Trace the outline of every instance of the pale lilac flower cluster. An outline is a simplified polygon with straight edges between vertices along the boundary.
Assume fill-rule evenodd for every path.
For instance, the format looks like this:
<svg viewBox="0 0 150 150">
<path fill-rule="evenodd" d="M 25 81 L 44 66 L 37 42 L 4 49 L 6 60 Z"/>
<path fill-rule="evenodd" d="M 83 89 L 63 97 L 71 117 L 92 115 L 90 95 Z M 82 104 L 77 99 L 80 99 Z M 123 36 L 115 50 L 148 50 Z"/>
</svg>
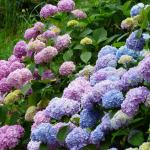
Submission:
<svg viewBox="0 0 150 150">
<path fill-rule="evenodd" d="M 35 30 L 40 32 L 41 34 L 43 32 L 45 27 L 44 23 L 40 22 L 36 22 L 34 25 L 34 28 Z"/>
<path fill-rule="evenodd" d="M 64 76 L 68 76 L 68 75 L 72 74 L 73 71 L 75 71 L 75 66 L 74 62 L 70 61 L 67 61 L 65 62 L 60 66 L 59 71 L 60 75 Z"/>
<path fill-rule="evenodd" d="M 40 148 L 40 146 L 41 142 L 33 141 L 31 140 L 28 144 L 27 146 L 27 150 L 39 150 Z"/>
<path fill-rule="evenodd" d="M 139 108 L 139 106 L 142 102 L 143 104 L 147 98 L 147 97 L 150 93 L 148 89 L 145 87 L 137 87 L 139 88 L 134 88 L 130 90 L 127 92 L 126 97 L 121 106 L 122 111 L 130 117 L 134 116 L 137 112 Z"/>
<path fill-rule="evenodd" d="M 65 35 L 58 36 L 55 43 L 55 47 L 56 47 L 58 51 L 62 51 L 63 49 L 68 48 L 68 47 L 71 42 L 71 38 L 69 34 L 63 34 Z"/>
<path fill-rule="evenodd" d="M 47 18 L 54 15 L 58 12 L 58 8 L 56 6 L 49 4 L 47 4 L 43 7 L 42 8 L 40 12 L 40 16 L 44 18 Z"/>
<path fill-rule="evenodd" d="M 89 142 L 90 133 L 85 129 L 79 128 L 81 127 L 77 127 L 73 129 L 67 136 L 65 140 L 67 145 L 69 149 L 75 150 L 75 149 L 77 150 L 78 148 L 78 150 L 82 148 L 88 144 Z"/>
<path fill-rule="evenodd" d="M 63 93 L 63 97 L 66 98 L 72 99 L 79 102 L 81 101 L 81 98 L 83 94 L 88 92 L 90 91 L 92 87 L 90 85 L 89 81 L 88 81 L 83 77 L 79 77 L 77 78 L 69 84 L 67 88 L 65 88 Z"/>
<path fill-rule="evenodd" d="M 47 69 L 49 70 L 45 70 L 42 75 L 41 79 L 44 80 L 49 79 L 49 80 L 54 78 L 54 74 L 51 70 Z"/>
<path fill-rule="evenodd" d="M 133 17 L 139 15 L 143 8 L 144 8 L 144 4 L 143 3 L 139 3 L 135 5 L 131 8 L 130 15 Z"/>
<path fill-rule="evenodd" d="M 13 53 L 16 57 L 21 58 L 21 57 L 26 55 L 27 47 L 27 45 L 25 41 L 19 41 L 15 46 L 13 52 Z"/>
<path fill-rule="evenodd" d="M 94 70 L 95 72 L 99 70 L 100 69 L 107 67 L 116 67 L 117 65 L 117 59 L 115 55 L 111 54 L 108 54 L 104 56 L 97 59 L 96 64 Z"/>
<path fill-rule="evenodd" d="M 7 82 L 7 78 L 4 78 L 0 80 L 0 92 L 3 93 L 9 92 L 12 88 L 12 86 Z"/>
<path fill-rule="evenodd" d="M 24 34 L 24 38 L 28 40 L 34 38 L 35 39 L 38 35 L 39 34 L 37 30 L 33 27 L 28 29 L 27 29 Z"/>
<path fill-rule="evenodd" d="M 58 120 L 59 120 L 64 116 L 70 116 L 79 112 L 80 110 L 80 104 L 76 101 L 70 99 L 64 98 L 56 98 L 52 99 L 49 103 L 49 104 L 45 110 L 46 115 L 52 118 L 54 118 Z"/>
<path fill-rule="evenodd" d="M 58 10 L 64 12 L 70 12 L 74 9 L 75 5 L 74 1 L 72 0 L 60 0 L 57 5 L 58 6 Z"/>
<path fill-rule="evenodd" d="M 16 125 L 10 126 L 6 125 L 0 128 L 0 136 L 1 134 L 0 139 L 0 148 L 1 150 L 12 149 L 18 144 L 20 139 L 23 135 L 24 134 L 24 130 L 22 126 L 18 125 Z"/>
<path fill-rule="evenodd" d="M 74 15 L 73 16 L 79 19 L 85 19 L 87 16 L 87 14 L 83 11 L 79 9 L 76 9 L 70 12 Z"/>
<path fill-rule="evenodd" d="M 49 46 L 45 48 L 34 56 L 34 60 L 36 64 L 47 63 L 51 61 L 58 53 L 57 49 L 53 47 Z"/>
<path fill-rule="evenodd" d="M 12 72 L 18 69 L 21 69 L 25 67 L 25 65 L 24 64 L 17 61 L 15 62 L 13 62 L 10 66 L 10 72 Z"/>
</svg>

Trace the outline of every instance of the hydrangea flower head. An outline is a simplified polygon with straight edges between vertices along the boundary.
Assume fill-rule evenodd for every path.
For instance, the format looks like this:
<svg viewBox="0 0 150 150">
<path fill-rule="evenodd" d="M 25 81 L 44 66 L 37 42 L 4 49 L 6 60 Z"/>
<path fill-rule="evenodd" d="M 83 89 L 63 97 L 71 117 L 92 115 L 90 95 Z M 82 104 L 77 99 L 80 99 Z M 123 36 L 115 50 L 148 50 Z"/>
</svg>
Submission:
<svg viewBox="0 0 150 150">
<path fill-rule="evenodd" d="M 80 149 L 87 145 L 89 141 L 89 138 L 90 134 L 85 130 L 87 129 L 83 129 L 79 127 L 74 128 L 68 135 L 67 134 L 66 140 L 65 140 L 69 149 L 75 149 L 73 148 L 77 149 Z"/>
<path fill-rule="evenodd" d="M 127 64 L 133 61 L 133 57 L 128 55 L 122 55 L 118 61 L 119 64 Z"/>
<path fill-rule="evenodd" d="M 127 47 L 130 49 L 137 51 L 141 51 L 143 49 L 145 42 L 144 37 L 143 39 L 143 35 L 142 35 L 139 37 L 137 37 L 138 31 L 134 31 L 134 33 L 133 31 L 127 39 L 126 42 Z"/>
<path fill-rule="evenodd" d="M 71 20 L 67 22 L 67 26 L 69 27 L 73 27 L 79 25 L 79 22 L 76 20 Z"/>
<path fill-rule="evenodd" d="M 56 6 L 49 4 L 47 4 L 43 7 L 42 8 L 40 12 L 40 16 L 44 18 L 47 18 L 54 15 L 58 12 L 58 8 Z"/>
<path fill-rule="evenodd" d="M 102 106 L 107 109 L 113 108 L 117 108 L 120 107 L 124 99 L 124 97 L 122 93 L 123 92 L 121 92 L 117 90 L 112 90 L 108 92 L 103 95 L 102 100 Z"/>
<path fill-rule="evenodd" d="M 45 112 L 47 117 L 48 116 L 49 116 L 55 119 L 59 120 L 64 116 L 68 116 L 78 113 L 80 110 L 80 104 L 76 101 L 70 99 L 64 98 L 53 98 L 49 103 L 49 104 L 46 109 Z"/>
<path fill-rule="evenodd" d="M 91 45 L 93 43 L 92 39 L 91 39 L 87 37 L 86 37 L 84 38 L 80 41 L 81 46 L 82 45 Z"/>
<path fill-rule="evenodd" d="M 79 9 L 76 9 L 70 12 L 74 15 L 73 16 L 79 19 L 83 19 L 87 17 L 87 14 L 83 11 Z"/>
<path fill-rule="evenodd" d="M 130 14 L 132 17 L 135 16 L 139 15 L 141 11 L 144 7 L 144 4 L 143 3 L 139 3 L 135 5 L 131 8 Z"/>
<path fill-rule="evenodd" d="M 64 12 L 70 12 L 74 9 L 75 5 L 74 1 L 72 0 L 60 0 L 57 5 L 58 6 L 58 10 Z"/>
<path fill-rule="evenodd" d="M 42 33 L 45 27 L 45 25 L 41 22 L 37 22 L 34 24 L 34 28 L 35 30 L 40 32 L 41 33 Z"/>
<path fill-rule="evenodd" d="M 40 146 L 41 142 L 33 141 L 31 140 L 28 144 L 27 146 L 27 150 L 39 150 L 40 148 Z"/>
<path fill-rule="evenodd" d="M 34 29 L 34 28 L 30 28 L 26 30 L 24 34 L 24 38 L 28 40 L 34 38 L 36 38 L 38 34 L 37 30 Z"/>
<path fill-rule="evenodd" d="M 109 45 L 105 45 L 107 46 L 102 47 L 98 54 L 98 58 L 102 57 L 108 54 L 111 54 L 116 55 L 117 49 L 114 47 Z"/>
<path fill-rule="evenodd" d="M 73 62 L 71 61 L 67 61 L 65 62 L 61 65 L 59 69 L 59 73 L 63 76 L 67 76 L 71 74 L 72 74 L 73 71 L 75 71 L 75 66 Z"/>
<path fill-rule="evenodd" d="M 19 41 L 15 46 L 13 52 L 13 53 L 16 57 L 21 58 L 21 57 L 26 55 L 27 47 L 27 43 L 26 45 L 25 41 Z"/>
</svg>

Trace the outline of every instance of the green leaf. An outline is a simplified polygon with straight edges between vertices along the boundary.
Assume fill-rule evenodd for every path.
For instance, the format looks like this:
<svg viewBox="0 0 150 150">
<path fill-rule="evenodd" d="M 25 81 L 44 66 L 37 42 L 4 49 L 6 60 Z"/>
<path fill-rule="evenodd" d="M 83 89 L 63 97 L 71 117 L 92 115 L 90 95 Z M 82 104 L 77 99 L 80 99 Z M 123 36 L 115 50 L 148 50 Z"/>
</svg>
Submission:
<svg viewBox="0 0 150 150">
<path fill-rule="evenodd" d="M 26 94 L 31 87 L 31 83 L 28 83 L 24 85 L 21 89 L 22 92 L 25 96 Z"/>
<path fill-rule="evenodd" d="M 57 139 L 60 141 L 64 141 L 66 137 L 69 132 L 69 126 L 66 126 L 62 127 L 59 131 L 57 135 Z"/>
<path fill-rule="evenodd" d="M 92 30 L 89 28 L 88 28 L 80 34 L 80 37 L 84 37 L 92 33 Z"/>
<path fill-rule="evenodd" d="M 81 48 L 81 50 L 85 47 L 83 45 L 79 44 L 80 45 L 76 45 L 73 49 L 77 49 L 80 50 Z"/>
<path fill-rule="evenodd" d="M 34 92 L 36 92 L 41 90 L 47 85 L 37 80 L 32 80 L 31 83 L 32 83 L 31 86 Z"/>
<path fill-rule="evenodd" d="M 130 9 L 131 1 L 126 1 L 128 2 L 125 2 L 121 9 L 122 9 L 122 11 L 125 16 L 129 16 L 130 14 Z"/>
<path fill-rule="evenodd" d="M 43 144 L 40 145 L 40 150 L 47 150 L 47 145 Z"/>
<path fill-rule="evenodd" d="M 44 67 L 43 66 L 39 66 L 38 68 L 38 72 L 41 77 L 44 71 Z"/>
<path fill-rule="evenodd" d="M 63 58 L 65 62 L 66 61 L 71 60 L 71 59 L 73 55 L 73 51 L 71 50 L 69 50 L 63 54 Z"/>
<path fill-rule="evenodd" d="M 86 52 L 82 52 L 80 56 L 81 60 L 85 63 L 86 63 L 91 59 L 92 53 L 88 51 L 84 51 Z"/>
<path fill-rule="evenodd" d="M 102 41 L 106 40 L 107 38 L 107 32 L 103 27 L 98 29 L 97 29 L 93 31 L 93 37 L 96 42 L 99 43 Z"/>
<path fill-rule="evenodd" d="M 7 113 L 7 107 L 5 106 L 0 106 L 0 122 L 5 122 Z"/>
<path fill-rule="evenodd" d="M 132 130 L 129 134 L 128 139 L 128 143 L 129 143 L 134 146 L 140 146 L 144 141 L 144 136 L 142 132 L 138 130 Z"/>
<path fill-rule="evenodd" d="M 91 144 L 89 145 L 88 145 L 84 147 L 83 146 L 83 150 L 95 150 L 96 148 L 96 146 Z"/>
</svg>

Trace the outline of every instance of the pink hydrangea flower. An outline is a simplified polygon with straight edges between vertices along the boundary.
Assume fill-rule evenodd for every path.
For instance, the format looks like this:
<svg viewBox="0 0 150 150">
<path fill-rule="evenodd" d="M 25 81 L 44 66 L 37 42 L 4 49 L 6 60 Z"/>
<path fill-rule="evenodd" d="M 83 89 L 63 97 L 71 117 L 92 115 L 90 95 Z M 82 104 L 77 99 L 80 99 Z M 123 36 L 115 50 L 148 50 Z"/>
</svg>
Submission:
<svg viewBox="0 0 150 150">
<path fill-rule="evenodd" d="M 59 1 L 57 7 L 58 5 L 58 10 L 64 12 L 69 12 L 73 10 L 75 6 L 75 4 L 73 0 L 61 0 Z"/>
<path fill-rule="evenodd" d="M 83 11 L 79 9 L 75 9 L 77 10 L 74 10 L 70 13 L 74 14 L 72 15 L 79 19 L 83 19 L 87 17 L 87 14 Z"/>
<path fill-rule="evenodd" d="M 34 27 L 32 28 L 30 28 L 26 30 L 24 34 L 24 38 L 28 40 L 34 38 L 36 38 L 39 33 L 37 31 Z"/>
<path fill-rule="evenodd" d="M 63 76 L 65 76 L 70 75 L 74 70 L 75 72 L 75 66 L 73 62 L 71 61 L 67 61 L 65 62 L 61 65 L 59 69 L 59 73 Z"/>
<path fill-rule="evenodd" d="M 42 33 L 45 27 L 45 25 L 41 22 L 37 22 L 34 24 L 34 28 L 35 30 L 40 32 L 41 33 Z"/>
</svg>

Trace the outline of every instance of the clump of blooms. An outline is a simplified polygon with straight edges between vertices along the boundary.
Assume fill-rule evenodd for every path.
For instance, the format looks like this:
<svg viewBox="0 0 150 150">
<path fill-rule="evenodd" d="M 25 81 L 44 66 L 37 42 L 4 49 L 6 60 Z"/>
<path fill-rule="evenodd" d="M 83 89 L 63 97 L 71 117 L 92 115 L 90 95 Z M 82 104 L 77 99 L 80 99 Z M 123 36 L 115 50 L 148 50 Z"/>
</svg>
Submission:
<svg viewBox="0 0 150 150">
<path fill-rule="evenodd" d="M 102 100 L 102 104 L 104 108 L 108 109 L 112 108 L 116 108 L 120 107 L 124 99 L 124 97 L 122 93 L 123 92 L 121 92 L 117 90 L 112 90 L 108 92 L 103 95 Z"/>
<path fill-rule="evenodd" d="M 46 115 L 52 117 L 50 118 L 54 118 L 58 120 L 59 120 L 64 116 L 70 116 L 79 112 L 80 110 L 80 104 L 76 101 L 70 99 L 64 98 L 55 98 L 51 100 L 45 111 Z"/>
<path fill-rule="evenodd" d="M 25 65 L 24 64 L 17 61 L 12 63 L 11 62 L 10 68 L 10 72 L 12 72 L 18 69 L 21 69 L 25 67 Z"/>
<path fill-rule="evenodd" d="M 39 33 L 37 31 L 34 27 L 27 29 L 24 34 L 24 38 L 28 40 L 34 38 L 35 39 L 38 35 Z"/>
<path fill-rule="evenodd" d="M 145 80 L 149 82 L 150 80 L 150 74 L 149 70 L 150 66 L 150 55 L 147 56 L 140 62 L 139 67 L 140 73 L 144 79 Z"/>
<path fill-rule="evenodd" d="M 131 8 L 130 14 L 132 17 L 135 16 L 139 15 L 141 11 L 144 7 L 144 4 L 143 3 L 139 3 L 135 5 Z"/>
<path fill-rule="evenodd" d="M 58 10 L 64 12 L 70 12 L 74 9 L 75 5 L 74 1 L 72 0 L 60 0 L 57 5 L 58 6 Z"/>
<path fill-rule="evenodd" d="M 55 6 L 50 4 L 46 4 L 41 10 L 40 12 L 40 16 L 44 18 L 47 18 L 54 15 L 58 12 L 58 8 Z"/>
<path fill-rule="evenodd" d="M 27 150 L 39 150 L 40 148 L 40 146 L 41 142 L 33 141 L 31 140 L 28 144 L 27 146 Z"/>
<path fill-rule="evenodd" d="M 133 61 L 133 57 L 128 55 L 122 55 L 118 61 L 119 64 L 127 64 Z"/>
<path fill-rule="evenodd" d="M 7 82 L 7 78 L 4 78 L 0 80 L 0 92 L 3 93 L 9 92 L 12 88 L 10 84 Z"/>
<path fill-rule="evenodd" d="M 118 111 L 117 111 L 113 117 L 111 119 L 111 125 L 112 129 L 115 129 L 116 130 L 124 126 L 128 125 L 132 118 L 127 115 L 120 110 Z"/>
<path fill-rule="evenodd" d="M 93 43 L 92 39 L 91 39 L 87 37 L 86 37 L 84 38 L 80 41 L 81 46 L 82 45 L 89 45 Z"/>
<path fill-rule="evenodd" d="M 150 147 L 150 142 L 144 142 L 139 148 L 139 150 L 148 150 Z"/>
<path fill-rule="evenodd" d="M 80 114 L 80 124 L 81 128 L 91 128 L 95 126 L 99 118 L 100 118 L 98 112 L 94 110 L 83 109 Z"/>
<path fill-rule="evenodd" d="M 75 66 L 73 62 L 71 61 L 67 61 L 65 62 L 61 65 L 59 69 L 59 73 L 63 76 L 67 76 L 71 74 L 72 74 L 73 71 L 75 71 Z"/>
<path fill-rule="evenodd" d="M 115 55 L 112 54 L 108 54 L 102 57 L 97 59 L 96 64 L 94 70 L 95 72 L 99 70 L 100 69 L 107 67 L 116 67 L 117 65 L 117 59 Z"/>
<path fill-rule="evenodd" d="M 25 120 L 28 121 L 33 121 L 33 118 L 36 113 L 37 109 L 36 106 L 30 106 L 27 110 L 25 116 Z"/>
<path fill-rule="evenodd" d="M 87 145 L 89 142 L 89 137 L 90 135 L 86 129 L 83 129 L 79 127 L 74 128 L 68 135 L 67 134 L 66 140 L 65 140 L 69 149 L 80 149 Z"/>
<path fill-rule="evenodd" d="M 52 71 L 51 70 L 47 70 L 43 72 L 42 77 L 41 79 L 44 80 L 49 79 L 53 79 L 54 77 L 54 75 Z"/>
<path fill-rule="evenodd" d="M 0 128 L 0 136 L 1 134 L 0 139 L 0 146 L 2 150 L 10 149 L 15 148 L 15 147 L 19 142 L 20 138 L 23 136 L 24 132 L 24 131 L 23 127 L 19 125 L 15 125 L 11 126 L 6 125 Z"/>
<path fill-rule="evenodd" d="M 36 64 L 47 63 L 51 61 L 58 53 L 57 49 L 53 47 L 49 46 L 45 48 L 34 56 L 34 60 Z"/>
<path fill-rule="evenodd" d="M 137 112 L 139 108 L 139 106 L 142 102 L 143 104 L 147 98 L 147 97 L 149 94 L 149 90 L 145 87 L 137 87 L 139 88 L 134 88 L 128 91 L 130 92 L 127 92 L 126 97 L 121 106 L 122 111 L 126 114 L 131 117 L 135 115 Z"/>
<path fill-rule="evenodd" d="M 21 58 L 21 57 L 26 55 L 27 47 L 27 43 L 26 45 L 25 41 L 19 41 L 15 46 L 13 52 L 13 53 L 16 57 Z"/>
<path fill-rule="evenodd" d="M 134 18 L 127 18 L 121 22 L 121 28 L 124 29 L 132 29 L 135 25 L 136 27 L 136 23 L 134 19 Z"/>
<path fill-rule="evenodd" d="M 89 82 L 90 81 L 88 81 L 83 77 L 79 77 L 77 78 L 69 84 L 67 88 L 64 89 L 63 96 L 65 98 L 73 99 L 74 100 L 80 102 L 83 95 L 85 93 L 89 92 L 91 90 L 91 86 Z"/>
<path fill-rule="evenodd" d="M 44 23 L 40 22 L 36 22 L 34 25 L 34 28 L 35 30 L 40 32 L 41 33 L 42 33 L 45 27 Z"/>
<path fill-rule="evenodd" d="M 73 16 L 79 19 L 83 19 L 87 17 L 87 14 L 83 11 L 79 9 L 76 9 L 70 12 L 74 15 Z"/>
<path fill-rule="evenodd" d="M 143 49 L 145 42 L 144 37 L 143 39 L 143 35 L 142 34 L 139 38 L 138 35 L 138 31 L 134 31 L 134 33 L 133 31 L 127 39 L 126 42 L 127 47 L 130 49 L 137 51 L 141 51 Z"/>
<path fill-rule="evenodd" d="M 111 54 L 116 55 L 117 49 L 115 47 L 108 45 L 107 45 L 102 48 L 101 49 L 98 54 L 98 58 L 102 57 L 108 54 Z"/>
<path fill-rule="evenodd" d="M 58 51 L 62 51 L 63 49 L 68 48 L 68 47 L 71 42 L 71 38 L 69 34 L 63 34 L 65 35 L 58 36 L 55 43 L 55 47 L 56 47 Z"/>
<path fill-rule="evenodd" d="M 79 25 L 79 22 L 76 20 L 71 20 L 67 22 L 67 26 L 69 27 L 73 27 Z"/>
<path fill-rule="evenodd" d="M 28 51 L 38 52 L 45 48 L 46 46 L 47 45 L 39 40 L 33 40 L 35 41 L 30 41 L 28 44 Z"/>
</svg>

